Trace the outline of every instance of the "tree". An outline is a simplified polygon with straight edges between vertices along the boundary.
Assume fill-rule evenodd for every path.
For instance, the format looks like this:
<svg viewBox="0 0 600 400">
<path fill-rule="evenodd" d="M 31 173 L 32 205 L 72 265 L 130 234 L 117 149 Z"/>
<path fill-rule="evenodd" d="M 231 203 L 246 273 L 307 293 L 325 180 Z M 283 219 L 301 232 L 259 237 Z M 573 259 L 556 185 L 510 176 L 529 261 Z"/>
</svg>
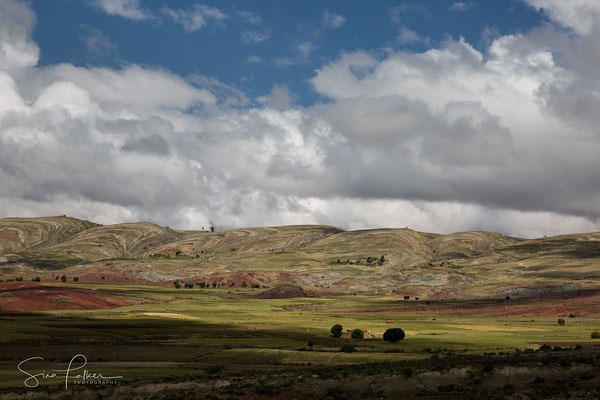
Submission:
<svg viewBox="0 0 600 400">
<path fill-rule="evenodd" d="M 391 328 L 386 330 L 383 336 L 384 341 L 387 341 L 391 343 L 396 343 L 404 339 L 405 337 L 405 332 L 400 328 Z"/>
<path fill-rule="evenodd" d="M 216 288 L 217 286 L 217 282 L 213 282 L 212 284 L 213 288 Z"/>
<path fill-rule="evenodd" d="M 246 282 L 244 280 L 241 285 L 241 287 L 246 288 L 248 286 Z"/>
<path fill-rule="evenodd" d="M 560 318 L 558 319 L 558 323 L 560 326 L 564 326 L 566 322 L 565 321 L 564 319 Z"/>
<path fill-rule="evenodd" d="M 194 288 L 194 284 L 192 283 L 185 283 L 184 286 L 186 288 Z"/>
<path fill-rule="evenodd" d="M 363 339 L 364 337 L 364 331 L 361 329 L 354 329 L 351 334 L 351 338 L 354 339 Z"/>
<path fill-rule="evenodd" d="M 334 324 L 330 330 L 330 331 L 333 337 L 337 337 L 335 338 L 341 337 L 343 328 L 342 325 L 338 324 Z"/>
<path fill-rule="evenodd" d="M 215 227 L 213 226 L 210 227 L 211 232 L 214 232 L 215 231 Z"/>
<path fill-rule="evenodd" d="M 379 265 L 383 265 L 385 261 L 385 258 L 383 254 L 379 260 Z"/>
<path fill-rule="evenodd" d="M 510 300 L 510 296 L 507 295 L 505 298 L 506 301 L 509 301 Z"/>
<path fill-rule="evenodd" d="M 62 275 L 61 278 L 60 278 L 63 283 L 67 281 L 67 279 L 66 275 Z"/>
<path fill-rule="evenodd" d="M 341 352 L 350 353 L 355 352 L 358 350 L 353 346 L 348 344 L 344 344 L 340 349 L 339 351 Z"/>
<path fill-rule="evenodd" d="M 314 345 L 312 341 L 309 341 L 307 345 L 308 345 L 309 349 L 312 350 L 313 346 Z"/>
<path fill-rule="evenodd" d="M 75 277 L 74 276 L 73 281 L 78 282 L 79 281 L 79 277 Z"/>
<path fill-rule="evenodd" d="M 404 300 L 409 300 L 410 298 L 410 296 L 406 295 L 404 296 Z"/>
<path fill-rule="evenodd" d="M 32 281 L 36 282 L 40 282 L 41 280 L 41 278 L 37 276 L 33 278 Z"/>
<path fill-rule="evenodd" d="M 600 331 L 593 331 L 591 334 L 591 338 L 594 339 L 600 339 Z"/>
</svg>

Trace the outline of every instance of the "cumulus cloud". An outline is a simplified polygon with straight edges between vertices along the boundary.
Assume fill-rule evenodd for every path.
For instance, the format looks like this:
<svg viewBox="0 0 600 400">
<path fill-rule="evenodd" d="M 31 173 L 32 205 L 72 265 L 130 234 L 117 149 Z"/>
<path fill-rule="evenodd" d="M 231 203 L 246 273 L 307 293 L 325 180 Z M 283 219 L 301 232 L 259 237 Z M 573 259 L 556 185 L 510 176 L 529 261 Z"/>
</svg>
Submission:
<svg viewBox="0 0 600 400">
<path fill-rule="evenodd" d="M 218 229 L 254 225 L 327 223 L 352 229 L 387 226 L 442 232 L 485 228 L 523 237 L 600 229 L 600 187 L 598 181 L 600 143 L 596 107 L 600 104 L 597 86 L 600 60 L 594 27 L 575 35 L 547 26 L 526 34 L 501 36 L 491 42 L 486 57 L 463 39 L 452 39 L 422 53 L 390 52 L 383 56 L 363 50 L 348 52 L 317 68 L 310 82 L 324 101 L 304 107 L 294 105 L 294 96 L 284 84 L 274 85 L 268 95 L 253 102 L 238 88 L 198 74 L 184 78 L 163 69 L 131 65 L 113 68 L 78 67 L 70 64 L 37 66 L 38 49 L 31 37 L 36 16 L 19 2 L 0 2 L 0 212 L 7 216 L 67 214 L 106 223 L 146 219 L 173 227 L 188 228 L 215 225 Z M 309 58 L 313 44 L 297 51 Z"/>
<path fill-rule="evenodd" d="M 397 39 L 400 44 L 411 44 L 418 43 L 425 40 L 424 38 L 423 38 L 415 31 L 405 27 L 402 27 L 398 35 Z"/>
<path fill-rule="evenodd" d="M 165 16 L 183 27 L 186 32 L 193 32 L 205 27 L 210 19 L 216 22 L 222 21 L 228 18 L 227 14 L 215 7 L 211 7 L 200 3 L 195 3 L 191 9 L 172 9 L 166 5 L 162 8 L 162 12 Z"/>
<path fill-rule="evenodd" d="M 597 25 L 600 17 L 600 3 L 595 0 L 574 0 L 570 1 L 558 0 L 523 0 L 538 10 L 541 10 L 547 13 L 549 17 L 560 24 L 581 34 L 589 34 L 594 26 Z"/>
<path fill-rule="evenodd" d="M 139 0 L 96 0 L 92 3 L 98 8 L 110 15 L 114 15 L 133 20 L 146 20 L 152 18 L 152 14 L 141 6 Z"/>
</svg>

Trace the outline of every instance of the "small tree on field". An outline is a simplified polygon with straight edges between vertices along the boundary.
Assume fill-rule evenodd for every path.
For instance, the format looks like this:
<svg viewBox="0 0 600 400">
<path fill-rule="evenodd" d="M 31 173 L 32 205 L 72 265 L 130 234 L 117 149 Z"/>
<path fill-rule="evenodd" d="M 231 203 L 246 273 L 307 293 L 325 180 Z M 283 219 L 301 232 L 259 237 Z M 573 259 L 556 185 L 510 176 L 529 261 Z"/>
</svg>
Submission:
<svg viewBox="0 0 600 400">
<path fill-rule="evenodd" d="M 213 288 L 216 288 L 217 286 L 217 282 L 213 282 L 212 284 Z"/>
<path fill-rule="evenodd" d="M 383 254 L 381 257 L 382 258 L 380 258 L 378 263 L 380 264 L 378 265 L 383 265 L 385 261 L 385 258 Z"/>
<path fill-rule="evenodd" d="M 79 281 L 79 277 L 74 277 L 73 280 L 74 281 L 76 282 Z"/>
<path fill-rule="evenodd" d="M 391 343 L 396 343 L 404 339 L 405 337 L 405 332 L 400 328 L 391 328 L 386 330 L 383 336 L 384 341 L 387 341 Z"/>
<path fill-rule="evenodd" d="M 600 331 L 593 331 L 591 334 L 591 338 L 594 339 L 600 339 Z"/>
<path fill-rule="evenodd" d="M 307 345 L 308 345 L 309 349 L 312 350 L 313 346 L 314 345 L 312 341 L 309 341 Z"/>
<path fill-rule="evenodd" d="M 351 334 L 351 338 L 354 339 L 363 339 L 364 337 L 364 331 L 361 329 L 354 329 Z"/>
<path fill-rule="evenodd" d="M 410 298 L 410 296 L 406 295 L 404 296 L 404 300 L 409 300 Z"/>
<path fill-rule="evenodd" d="M 333 337 L 340 337 L 342 334 L 343 327 L 339 324 L 334 324 L 330 330 L 330 331 Z"/>
<path fill-rule="evenodd" d="M 184 286 L 186 288 L 190 288 L 190 289 L 194 287 L 194 284 L 192 283 L 185 283 Z"/>
<path fill-rule="evenodd" d="M 211 232 L 214 232 L 215 231 L 215 227 L 213 226 L 210 227 Z"/>
<path fill-rule="evenodd" d="M 63 283 L 67 281 L 67 279 L 66 275 L 62 275 L 61 278 L 60 278 Z"/>
<path fill-rule="evenodd" d="M 41 278 L 39 277 L 35 277 L 31 280 L 35 282 L 40 282 L 41 280 Z"/>
<path fill-rule="evenodd" d="M 505 298 L 506 301 L 509 301 L 510 300 L 510 296 L 507 295 Z"/>
<path fill-rule="evenodd" d="M 248 286 L 246 282 L 244 280 L 241 285 L 241 287 L 246 288 Z"/>
<path fill-rule="evenodd" d="M 341 352 L 350 353 L 356 352 L 357 350 L 355 347 L 349 344 L 344 344 L 340 349 L 339 351 Z"/>
<path fill-rule="evenodd" d="M 564 319 L 560 318 L 558 319 L 558 323 L 560 326 L 564 326 L 566 322 L 565 321 Z"/>
</svg>

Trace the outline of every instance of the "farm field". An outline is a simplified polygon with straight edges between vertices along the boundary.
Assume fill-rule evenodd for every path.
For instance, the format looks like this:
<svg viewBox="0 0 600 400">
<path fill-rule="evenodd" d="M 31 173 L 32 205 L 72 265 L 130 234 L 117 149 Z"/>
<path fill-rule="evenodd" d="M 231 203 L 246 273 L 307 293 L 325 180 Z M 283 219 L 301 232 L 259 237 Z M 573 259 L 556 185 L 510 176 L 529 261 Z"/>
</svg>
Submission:
<svg viewBox="0 0 600 400">
<path fill-rule="evenodd" d="M 592 291 L 575 297 L 571 294 L 556 294 L 553 299 L 418 301 L 389 296 L 337 296 L 314 298 L 262 299 L 257 296 L 269 289 L 180 289 L 139 285 L 89 284 L 65 284 L 62 288 L 109 293 L 110 297 L 125 299 L 130 305 L 107 309 L 83 310 L 51 310 L 40 312 L 5 312 L 1 314 L 0 349 L 0 394 L 22 392 L 25 375 L 15 368 L 18 363 L 26 358 L 44 355 L 44 362 L 30 362 L 31 369 L 67 364 L 75 354 L 86 355 L 89 368 L 106 376 L 124 376 L 115 388 L 155 383 L 179 385 L 200 380 L 209 386 L 229 375 L 254 382 L 253 386 L 234 396 L 261 396 L 256 371 L 271 370 L 274 374 L 295 375 L 321 368 L 337 371 L 345 366 L 356 366 L 363 369 L 375 364 L 401 365 L 405 368 L 415 368 L 431 359 L 461 357 L 499 358 L 514 354 L 539 358 L 544 354 L 537 349 L 544 345 L 568 350 L 548 352 L 553 357 L 574 352 L 592 355 L 599 351 L 600 340 L 591 338 L 590 333 L 600 327 L 598 309 L 600 294 Z M 393 345 L 382 340 L 383 332 L 390 327 L 401 327 L 406 333 L 406 339 Z M 59 396 L 62 380 L 44 378 L 36 392 Z M 555 308 L 554 314 L 534 315 L 535 305 L 539 301 Z M 343 325 L 342 338 L 332 338 L 329 330 L 334 323 Z M 348 329 L 364 329 L 365 339 L 351 340 Z M 568 310 L 576 310 L 576 304 L 595 304 L 585 311 L 569 316 Z M 346 343 L 358 350 L 349 354 L 338 351 Z M 426 390 L 426 384 L 413 388 L 415 392 Z M 17 282 L 0 284 L 0 291 Z M 41 288 L 51 288 L 56 285 L 36 284 Z M 566 321 L 564 326 L 558 325 L 558 317 Z M 463 376 L 455 382 L 464 382 Z M 511 315 L 509 309 L 518 311 Z"/>
</svg>

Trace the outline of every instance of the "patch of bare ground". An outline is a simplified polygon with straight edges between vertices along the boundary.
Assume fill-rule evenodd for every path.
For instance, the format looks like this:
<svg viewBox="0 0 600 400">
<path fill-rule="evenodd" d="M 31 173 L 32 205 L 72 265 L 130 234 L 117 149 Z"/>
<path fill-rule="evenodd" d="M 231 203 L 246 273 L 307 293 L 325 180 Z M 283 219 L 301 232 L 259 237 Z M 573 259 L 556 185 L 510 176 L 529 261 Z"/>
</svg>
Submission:
<svg viewBox="0 0 600 400">
<path fill-rule="evenodd" d="M 5 311 L 18 312 L 23 311 L 68 310 L 107 309 L 142 303 L 141 300 L 130 299 L 117 296 L 110 291 L 102 290 L 95 290 L 70 286 L 48 286 L 40 284 L 25 282 L 8 282 L 0 285 L 0 310 Z"/>
</svg>

